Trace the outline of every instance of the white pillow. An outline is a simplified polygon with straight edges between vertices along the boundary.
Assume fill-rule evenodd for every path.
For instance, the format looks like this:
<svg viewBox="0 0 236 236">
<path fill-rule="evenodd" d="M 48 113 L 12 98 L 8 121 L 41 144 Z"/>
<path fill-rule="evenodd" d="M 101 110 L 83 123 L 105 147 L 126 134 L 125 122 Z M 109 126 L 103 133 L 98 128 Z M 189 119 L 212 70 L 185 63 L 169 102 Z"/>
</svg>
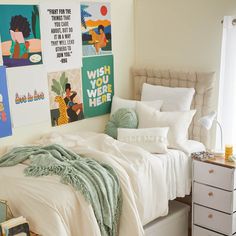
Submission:
<svg viewBox="0 0 236 236">
<path fill-rule="evenodd" d="M 169 127 L 168 138 L 169 147 L 171 148 L 175 148 L 179 149 L 180 148 L 182 143 L 184 143 L 187 139 L 189 126 L 196 111 L 195 110 L 179 112 L 159 112 L 154 109 L 143 104 L 137 104 L 137 106 L 136 111 L 138 116 L 139 122 L 139 128 L 162 127 Z"/>
<path fill-rule="evenodd" d="M 161 109 L 163 111 L 186 111 L 190 110 L 191 105 L 193 97 L 193 96 L 195 92 L 194 88 L 175 88 L 160 86 L 152 85 L 144 83 L 142 89 L 141 101 L 162 100 L 163 100 L 163 105 Z"/>
<path fill-rule="evenodd" d="M 113 96 L 111 110 L 111 115 L 119 109 L 122 108 L 128 108 L 136 110 L 136 104 L 142 102 L 140 101 L 125 99 L 123 99 L 117 96 Z M 154 101 L 144 101 L 145 104 L 154 108 L 160 111 L 161 107 L 163 103 L 164 102 L 160 100 L 156 100 Z"/>
<path fill-rule="evenodd" d="M 162 128 L 154 128 L 134 129 L 118 128 L 118 138 L 116 138 L 120 141 L 138 146 L 150 152 L 151 153 L 166 153 L 167 151 L 167 147 L 168 143 L 167 138 L 169 127 L 166 127 Z"/>
</svg>

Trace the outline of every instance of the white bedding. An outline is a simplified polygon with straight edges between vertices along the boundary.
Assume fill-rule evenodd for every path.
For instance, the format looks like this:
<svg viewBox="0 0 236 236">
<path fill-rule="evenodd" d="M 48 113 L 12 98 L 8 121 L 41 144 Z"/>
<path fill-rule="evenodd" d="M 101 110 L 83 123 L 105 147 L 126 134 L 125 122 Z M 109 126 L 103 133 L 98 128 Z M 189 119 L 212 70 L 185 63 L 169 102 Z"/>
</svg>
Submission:
<svg viewBox="0 0 236 236">
<path fill-rule="evenodd" d="M 142 226 L 154 219 L 167 214 L 168 210 L 168 200 L 173 199 L 178 196 L 183 196 L 189 193 L 190 189 L 190 160 L 182 151 L 170 150 L 167 155 L 162 155 L 154 156 L 139 148 L 113 140 L 113 139 L 103 134 L 93 134 L 89 133 L 80 135 L 51 135 L 40 140 L 38 143 L 43 144 L 57 143 L 76 151 L 81 155 L 90 157 L 109 164 L 115 168 L 119 176 L 123 194 L 123 207 L 120 225 L 120 236 L 134 236 L 145 235 Z M 54 176 L 37 178 L 33 177 L 24 177 L 23 172 L 25 165 L 21 164 L 16 166 L 7 168 L 0 168 L 0 199 L 7 199 L 15 215 L 24 215 L 30 222 L 32 229 L 40 233 L 45 236 L 82 236 L 86 235 L 93 236 L 99 236 L 100 234 L 91 206 L 84 200 L 80 193 L 74 191 L 72 187 L 61 184 L 58 177 Z"/>
<path fill-rule="evenodd" d="M 183 197 L 190 194 L 191 190 L 192 174 L 192 167 L 191 169 L 192 162 L 190 157 L 191 153 L 196 152 L 205 151 L 205 147 L 202 143 L 192 140 L 188 140 L 182 145 L 182 151 L 179 150 L 169 149 L 167 154 L 156 154 L 155 157 L 159 158 L 161 161 L 164 169 L 164 173 L 166 181 L 167 191 L 168 200 L 172 200 L 178 197 Z"/>
</svg>

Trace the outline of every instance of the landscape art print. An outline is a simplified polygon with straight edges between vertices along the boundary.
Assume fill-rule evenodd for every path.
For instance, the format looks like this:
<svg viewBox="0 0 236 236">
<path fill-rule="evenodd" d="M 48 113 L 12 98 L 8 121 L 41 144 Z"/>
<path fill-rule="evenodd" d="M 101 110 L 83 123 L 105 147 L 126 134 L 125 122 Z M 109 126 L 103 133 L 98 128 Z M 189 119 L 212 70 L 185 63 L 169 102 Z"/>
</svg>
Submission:
<svg viewBox="0 0 236 236">
<path fill-rule="evenodd" d="M 9 105 L 9 102 L 8 93 L 6 77 L 6 71 L 5 67 L 1 66 L 0 67 L 0 138 L 13 135 L 12 134 L 11 119 Z"/>
<path fill-rule="evenodd" d="M 114 94 L 114 80 L 113 59 L 113 55 L 106 55 L 108 56 L 90 57 L 84 57 L 83 60 L 82 77 L 83 91 L 84 113 L 85 118 L 93 117 L 103 115 L 110 112 L 112 98 Z"/>
<path fill-rule="evenodd" d="M 41 36 L 40 33 L 40 23 L 39 10 L 37 5 L 8 5 L 0 4 L 0 27 L 1 47 L 1 51 L 3 64 L 7 67 L 13 67 L 33 65 L 38 64 L 42 64 Z"/>
<path fill-rule="evenodd" d="M 106 55 L 112 53 L 112 43 L 111 20 L 111 8 L 110 3 L 100 2 L 81 2 L 81 20 L 82 42 L 82 46 L 83 56 Z"/>
<path fill-rule="evenodd" d="M 80 74 L 80 70 L 76 69 L 72 70 L 69 70 L 61 72 L 57 72 L 49 73 L 48 76 L 49 94 L 50 106 L 51 122 L 52 126 L 58 126 L 63 125 L 80 120 L 84 118 L 83 105 L 82 86 Z"/>
</svg>

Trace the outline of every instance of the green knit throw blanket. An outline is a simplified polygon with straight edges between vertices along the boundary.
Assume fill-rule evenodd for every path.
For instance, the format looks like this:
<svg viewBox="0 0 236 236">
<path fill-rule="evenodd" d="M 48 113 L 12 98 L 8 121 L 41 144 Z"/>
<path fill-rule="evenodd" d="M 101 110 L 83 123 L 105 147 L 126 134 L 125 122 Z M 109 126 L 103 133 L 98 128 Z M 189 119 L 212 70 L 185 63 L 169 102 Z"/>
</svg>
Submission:
<svg viewBox="0 0 236 236">
<path fill-rule="evenodd" d="M 61 177 L 61 182 L 65 184 L 69 184 L 73 186 L 75 190 L 80 191 L 85 198 L 91 205 L 94 211 L 95 216 L 101 231 L 101 236 L 114 236 L 118 235 L 118 229 L 119 221 L 122 205 L 122 193 L 118 177 L 113 168 L 108 165 L 100 163 L 92 159 L 81 157 L 76 153 L 62 147 L 61 145 L 51 145 L 42 147 L 40 146 L 34 146 L 18 147 L 13 149 L 2 157 L 0 159 L 0 167 L 7 167 L 16 165 L 30 158 L 31 164 L 23 170 L 27 176 L 33 176 L 37 177 L 40 176 L 57 175 Z"/>
</svg>

